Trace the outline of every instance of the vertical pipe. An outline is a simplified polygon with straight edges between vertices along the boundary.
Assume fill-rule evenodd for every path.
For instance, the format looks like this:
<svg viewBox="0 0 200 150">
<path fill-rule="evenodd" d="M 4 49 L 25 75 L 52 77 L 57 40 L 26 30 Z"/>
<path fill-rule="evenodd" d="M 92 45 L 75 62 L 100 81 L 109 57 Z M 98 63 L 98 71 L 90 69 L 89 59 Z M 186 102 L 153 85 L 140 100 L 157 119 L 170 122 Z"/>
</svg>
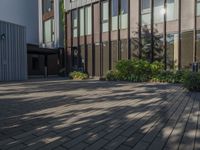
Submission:
<svg viewBox="0 0 200 150">
<path fill-rule="evenodd" d="M 130 0 L 128 0 L 128 28 L 127 33 L 128 31 L 127 35 L 128 33 L 128 38 L 127 42 L 128 46 L 128 59 L 132 58 L 131 57 L 130 43 Z"/>
<path fill-rule="evenodd" d="M 91 18 L 92 22 L 92 76 L 96 75 L 95 74 L 95 51 L 94 47 L 95 49 L 94 44 L 94 4 L 91 4 L 91 10 L 92 20 Z"/>
<path fill-rule="evenodd" d="M 87 58 L 88 54 L 87 46 L 86 37 L 86 18 L 85 11 L 85 7 L 83 8 L 84 10 L 84 43 L 85 57 L 85 70 L 88 74 L 88 56 Z"/>
<path fill-rule="evenodd" d="M 163 30 L 164 34 L 163 40 L 164 44 L 163 42 L 164 46 L 163 44 L 164 52 L 164 58 L 165 70 L 167 70 L 167 41 L 166 32 L 166 28 L 167 14 L 167 0 L 164 0 L 164 12 L 165 10 L 164 15 L 164 32 Z"/>
<path fill-rule="evenodd" d="M 197 60 L 197 14 L 196 16 L 197 12 L 197 0 L 194 0 L 194 30 L 193 37 L 194 35 L 193 39 L 194 37 L 193 42 L 194 51 L 193 54 L 193 62 L 196 62 Z"/>
<path fill-rule="evenodd" d="M 116 20 L 118 20 L 117 24 L 118 34 L 118 60 L 121 60 L 121 46 L 120 35 L 120 31 L 121 25 L 120 27 L 121 18 L 120 5 L 121 5 L 120 0 L 117 0 L 118 4 L 118 19 Z"/>
<path fill-rule="evenodd" d="M 178 58 L 178 68 L 180 71 L 181 67 L 181 0 L 179 0 L 178 16 L 179 17 L 178 20 L 179 20 L 178 23 L 178 34 L 179 36 L 178 35 L 179 40 L 178 49 L 179 53 Z"/>
<path fill-rule="evenodd" d="M 113 69 L 112 68 L 112 60 L 111 62 L 112 58 L 112 54 L 111 43 L 111 21 L 112 17 L 111 12 L 112 14 L 112 8 L 111 4 L 112 0 L 108 0 L 109 6 L 109 21 L 108 19 L 109 23 L 109 70 Z"/>
<path fill-rule="evenodd" d="M 102 66 L 103 68 L 102 64 L 103 66 L 102 61 L 102 8 L 101 1 L 99 1 L 99 6 L 100 10 L 99 8 L 100 23 L 100 33 L 99 31 L 100 35 L 100 79 L 102 76 Z"/>
<path fill-rule="evenodd" d="M 154 0 L 151 0 L 151 62 L 155 61 L 154 60 Z"/>
<path fill-rule="evenodd" d="M 138 42 L 139 46 L 138 44 L 139 56 L 138 56 L 140 60 L 142 56 L 140 55 L 142 55 L 141 52 L 141 41 L 142 43 L 141 36 L 142 23 L 141 18 L 141 0 L 139 0 L 139 7 L 138 11 L 139 9 L 138 15 L 139 13 L 139 18 L 138 22 L 139 20 L 138 29 L 138 40 L 139 44 Z"/>
</svg>

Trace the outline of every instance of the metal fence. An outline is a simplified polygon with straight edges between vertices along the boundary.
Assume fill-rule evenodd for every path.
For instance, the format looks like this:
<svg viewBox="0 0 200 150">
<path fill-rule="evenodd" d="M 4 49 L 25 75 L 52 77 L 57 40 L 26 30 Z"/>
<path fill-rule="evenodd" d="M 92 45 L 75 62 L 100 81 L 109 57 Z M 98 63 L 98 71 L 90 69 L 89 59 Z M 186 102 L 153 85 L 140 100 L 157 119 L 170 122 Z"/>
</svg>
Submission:
<svg viewBox="0 0 200 150">
<path fill-rule="evenodd" d="M 27 57 L 26 38 L 26 31 L 25 27 L 18 25 L 2 21 L 0 21 L 0 81 L 22 80 L 27 80 Z"/>
</svg>

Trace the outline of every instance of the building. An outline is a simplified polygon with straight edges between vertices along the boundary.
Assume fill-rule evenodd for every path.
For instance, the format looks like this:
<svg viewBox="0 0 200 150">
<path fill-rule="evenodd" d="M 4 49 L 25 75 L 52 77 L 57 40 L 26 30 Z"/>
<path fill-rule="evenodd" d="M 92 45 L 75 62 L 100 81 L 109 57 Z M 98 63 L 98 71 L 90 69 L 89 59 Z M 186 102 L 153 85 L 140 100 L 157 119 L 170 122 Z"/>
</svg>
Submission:
<svg viewBox="0 0 200 150">
<path fill-rule="evenodd" d="M 37 33 L 39 33 L 38 38 L 38 44 L 36 45 L 29 45 L 28 53 L 29 53 L 28 57 L 29 71 L 28 71 L 30 75 L 58 75 L 60 70 L 64 67 L 64 47 L 63 49 L 64 41 L 64 30 L 63 32 L 64 27 L 62 19 L 62 15 L 61 9 L 63 0 L 38 0 L 37 3 L 38 13 L 37 18 L 38 24 L 38 28 Z"/>
<path fill-rule="evenodd" d="M 24 27 L 26 31 L 26 39 L 27 61 L 28 63 L 26 69 L 27 69 L 27 73 L 29 77 L 35 76 L 58 75 L 60 70 L 64 67 L 63 49 L 64 37 L 63 31 L 61 25 L 62 20 L 61 15 L 60 8 L 62 5 L 61 1 L 43 0 L 15 0 L 13 3 L 13 0 L 0 0 L 0 20 Z M 15 44 L 10 41 L 5 41 L 10 45 Z M 10 34 L 13 32 L 18 32 L 13 30 L 6 33 Z M 49 22 L 48 19 L 52 19 Z M 16 37 L 16 42 L 18 39 Z"/>
<path fill-rule="evenodd" d="M 200 0 L 100 0 L 65 0 L 66 28 L 66 44 L 69 72 L 73 69 L 82 68 L 92 76 L 100 76 L 105 75 L 107 71 L 114 68 L 116 62 L 121 59 L 143 58 L 144 40 L 149 47 L 149 56 L 151 61 L 157 60 L 159 56 L 165 64 L 167 69 L 176 68 L 180 69 L 185 68 L 191 68 L 192 62 L 200 62 Z M 158 45 L 162 48 L 162 52 L 158 54 L 156 50 Z M 145 34 L 145 30 L 148 30 L 149 34 Z"/>
<path fill-rule="evenodd" d="M 26 37 L 26 30 L 24 26 L 22 26 L 0 20 L 0 81 L 22 80 L 27 80 L 27 56 Z"/>
<path fill-rule="evenodd" d="M 19 80 L 26 80 L 27 78 L 27 44 L 31 43 L 32 44 L 38 44 L 38 17 L 37 1 L 33 0 L 29 1 L 25 0 L 1 0 L 0 3 L 0 52 L 0 75 L 1 73 L 0 81 Z"/>
</svg>

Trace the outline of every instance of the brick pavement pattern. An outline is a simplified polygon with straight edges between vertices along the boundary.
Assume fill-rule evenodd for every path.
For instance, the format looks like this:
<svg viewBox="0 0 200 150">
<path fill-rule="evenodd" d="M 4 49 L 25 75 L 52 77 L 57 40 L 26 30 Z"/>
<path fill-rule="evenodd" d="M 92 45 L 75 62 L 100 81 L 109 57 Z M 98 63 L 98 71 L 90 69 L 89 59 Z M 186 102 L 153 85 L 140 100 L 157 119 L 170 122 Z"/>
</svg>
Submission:
<svg viewBox="0 0 200 150">
<path fill-rule="evenodd" d="M 137 83 L 117 82 L 95 81 L 97 80 L 79 81 L 57 80 L 30 80 L 32 81 L 17 83 L 0 83 L 0 150 L 83 150 L 175 150 L 179 149 L 194 150 L 200 149 L 200 93 L 194 92 L 189 92 L 179 85 L 152 83 Z"/>
</svg>

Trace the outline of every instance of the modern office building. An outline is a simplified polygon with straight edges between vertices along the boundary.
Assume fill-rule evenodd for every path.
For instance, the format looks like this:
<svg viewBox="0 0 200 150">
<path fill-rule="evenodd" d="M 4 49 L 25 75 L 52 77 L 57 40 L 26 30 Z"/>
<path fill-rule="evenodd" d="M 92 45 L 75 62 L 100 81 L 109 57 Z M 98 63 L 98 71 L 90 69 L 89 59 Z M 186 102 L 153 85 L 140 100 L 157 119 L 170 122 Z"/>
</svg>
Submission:
<svg viewBox="0 0 200 150">
<path fill-rule="evenodd" d="M 27 66 L 25 68 L 29 77 L 36 76 L 53 75 L 57 75 L 64 66 L 64 61 L 63 56 L 64 58 L 63 49 L 64 37 L 62 15 L 61 8 L 63 4 L 61 0 L 14 0 L 16 1 L 10 0 L 0 0 L 0 20 L 7 23 L 13 25 L 13 24 L 17 25 L 21 27 L 23 26 L 26 34 L 25 39 L 26 45 L 27 59 Z M 1 27 L 2 34 L 11 39 L 10 35 L 19 32 L 13 28 L 7 32 L 6 28 Z M 7 47 L 7 51 L 11 50 L 11 47 L 16 47 L 15 43 L 8 39 L 4 39 L 6 40 L 1 40 L 0 46 L 2 46 L 3 42 L 11 46 Z M 16 42 L 23 41 L 19 37 L 15 36 Z M 19 45 L 23 45 L 23 43 L 19 43 Z M 22 60 L 25 58 L 18 58 Z"/>
<path fill-rule="evenodd" d="M 26 80 L 27 78 L 27 55 L 26 36 L 26 28 L 23 26 L 3 21 L 0 20 L 0 82 L 2 81 L 21 80 Z"/>
<path fill-rule="evenodd" d="M 35 45 L 38 44 L 38 9 L 37 1 L 33 0 L 28 1 L 26 0 L 1 0 L 0 3 L 0 81 L 17 80 L 23 80 L 27 79 L 27 48 L 30 43 Z"/>
<path fill-rule="evenodd" d="M 64 41 L 64 30 L 63 32 L 64 27 L 63 23 L 61 7 L 62 7 L 62 0 L 38 0 L 37 3 L 38 3 L 37 7 L 38 13 L 37 17 L 38 23 L 38 30 L 35 32 L 39 33 L 38 38 L 38 44 L 36 45 L 29 45 L 28 55 L 29 67 L 29 71 L 30 75 L 58 75 L 59 71 L 64 67 L 64 47 L 63 49 Z"/>
<path fill-rule="evenodd" d="M 166 64 L 166 69 L 175 68 L 181 69 L 184 68 L 191 68 L 192 62 L 200 62 L 200 0 L 69 0 L 65 0 L 66 28 L 66 45 L 68 61 L 68 68 L 72 69 L 83 68 L 92 76 L 102 76 L 109 70 L 114 68 L 116 62 L 121 59 L 142 58 L 148 58 L 142 53 L 147 46 L 149 61 L 160 60 Z M 158 46 L 162 51 L 158 52 Z"/>
</svg>

